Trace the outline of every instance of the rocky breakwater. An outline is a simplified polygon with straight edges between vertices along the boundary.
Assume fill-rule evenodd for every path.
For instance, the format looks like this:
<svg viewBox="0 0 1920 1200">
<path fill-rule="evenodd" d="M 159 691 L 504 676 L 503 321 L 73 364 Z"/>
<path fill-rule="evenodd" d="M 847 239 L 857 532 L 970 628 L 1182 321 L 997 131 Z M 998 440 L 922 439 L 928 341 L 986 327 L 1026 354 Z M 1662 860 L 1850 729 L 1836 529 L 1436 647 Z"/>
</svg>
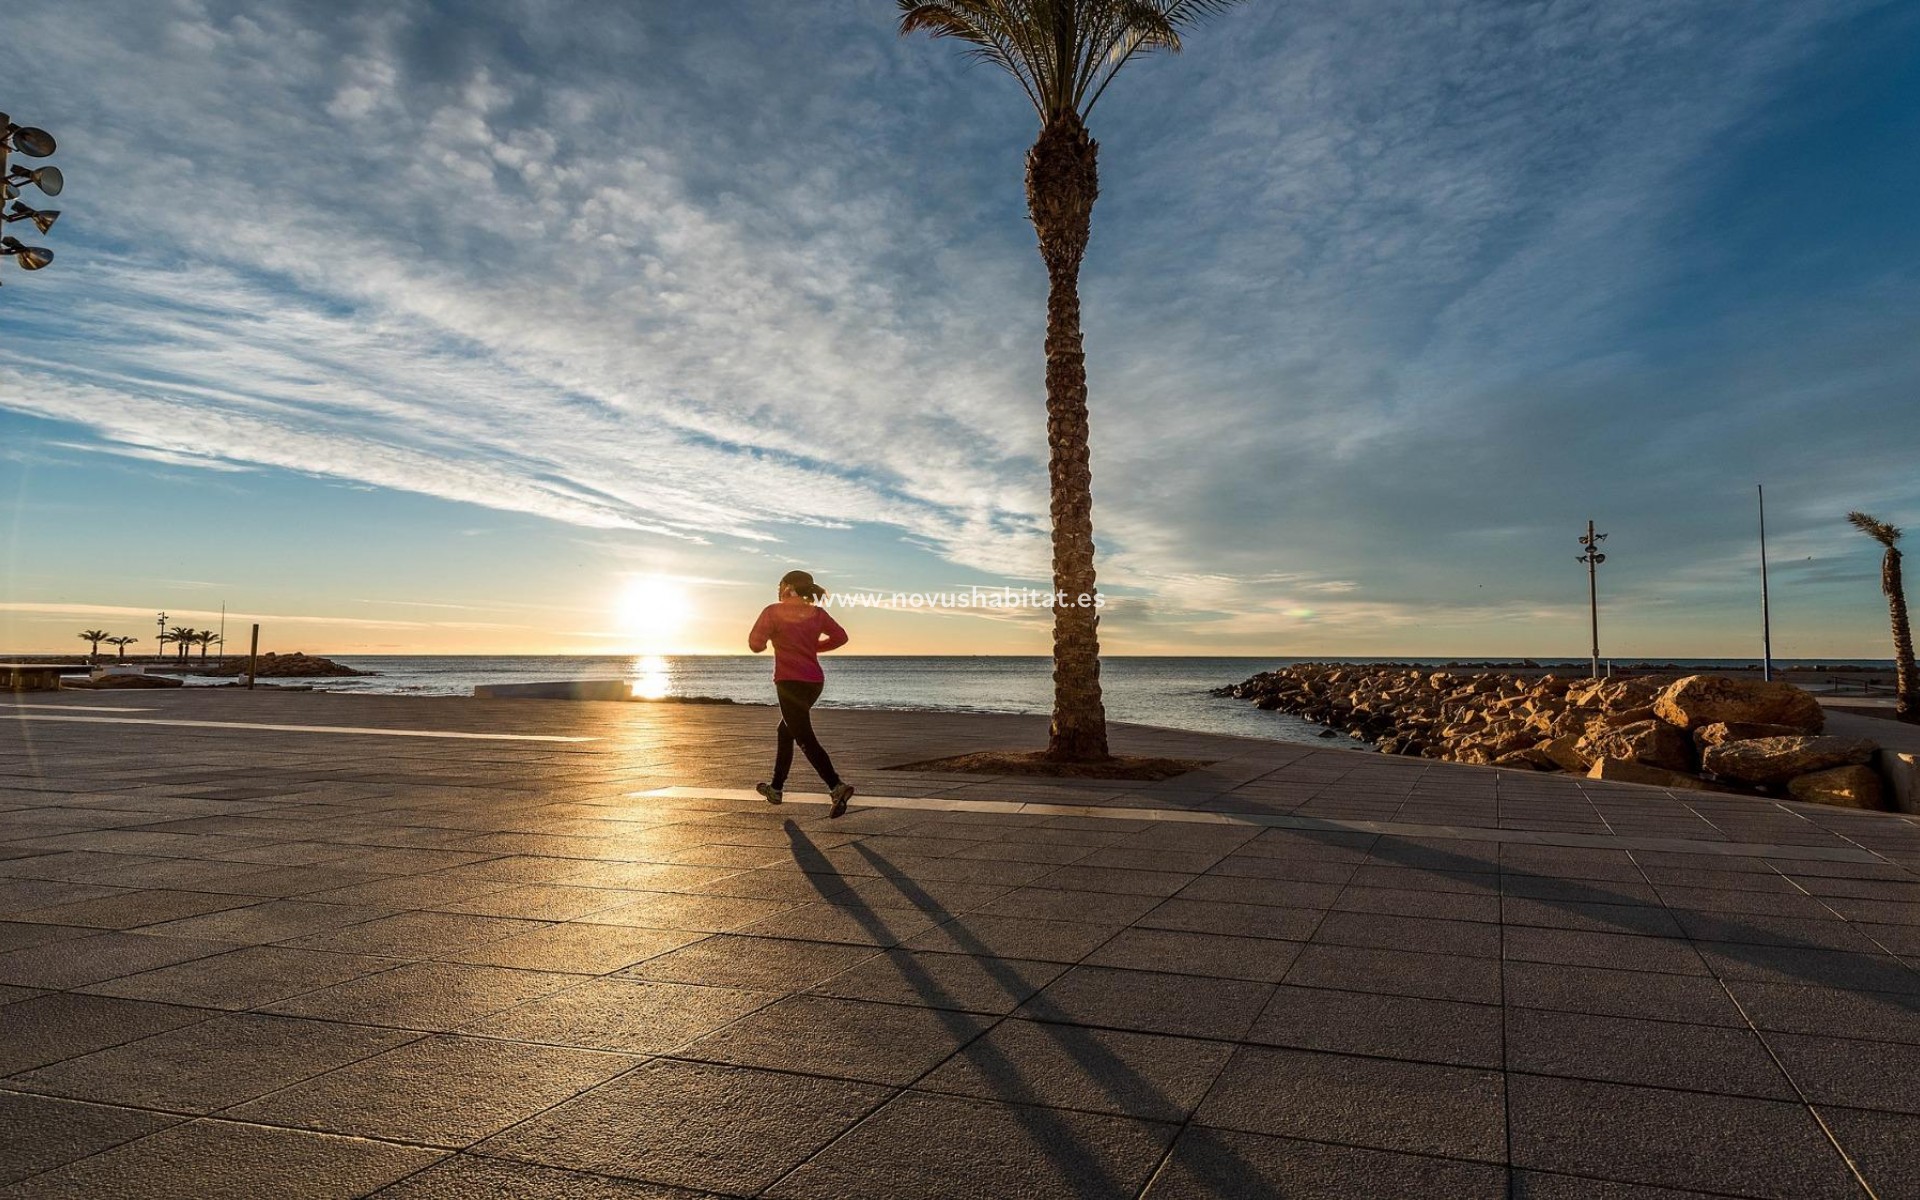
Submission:
<svg viewBox="0 0 1920 1200">
<path fill-rule="evenodd" d="M 296 652 L 286 655 L 269 652 L 259 655 L 257 678 L 299 678 L 350 677 L 372 675 L 377 673 L 354 669 L 327 658 Z M 246 676 L 248 663 L 244 657 L 207 670 L 203 674 L 215 676 Z"/>
<path fill-rule="evenodd" d="M 1574 773 L 1593 778 L 1677 788 L 1742 792 L 1864 808 L 1885 808 L 1883 781 L 1869 765 L 1878 746 L 1870 740 L 1821 736 L 1825 716 L 1815 698 L 1791 684 L 1696 675 L 1673 679 L 1639 676 L 1600 680 L 1335 664 L 1300 664 L 1261 674 L 1215 693 L 1249 700 L 1262 709 L 1287 712 L 1375 744 L 1382 752 L 1475 764 Z"/>
</svg>

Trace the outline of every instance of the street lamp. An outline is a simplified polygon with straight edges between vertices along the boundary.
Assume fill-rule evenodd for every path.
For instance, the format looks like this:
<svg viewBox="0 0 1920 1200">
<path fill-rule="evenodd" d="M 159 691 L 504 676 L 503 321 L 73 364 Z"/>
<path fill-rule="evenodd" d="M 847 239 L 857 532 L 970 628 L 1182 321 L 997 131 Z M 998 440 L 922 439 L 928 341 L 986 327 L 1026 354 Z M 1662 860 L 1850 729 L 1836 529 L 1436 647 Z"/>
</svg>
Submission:
<svg viewBox="0 0 1920 1200">
<path fill-rule="evenodd" d="M 1598 543 L 1606 538 L 1606 534 L 1596 533 L 1594 523 L 1589 520 L 1587 533 L 1578 540 L 1587 549 L 1577 560 L 1586 564 L 1589 576 L 1590 612 L 1592 642 L 1591 653 L 1591 677 L 1600 678 L 1600 661 L 1598 639 L 1596 566 L 1606 561 L 1606 556 L 1598 551 Z"/>
<path fill-rule="evenodd" d="M 63 176 L 57 167 L 50 165 L 33 168 L 8 164 L 9 155 L 14 153 L 31 158 L 43 158 L 55 153 L 56 140 L 44 130 L 14 124 L 6 114 L 0 112 L 0 202 L 13 201 L 13 208 L 0 217 L 0 221 L 9 224 L 23 220 L 29 221 L 44 235 L 60 215 L 57 210 L 36 210 L 17 200 L 22 186 L 36 187 L 48 196 L 57 196 L 65 186 Z M 35 271 L 50 265 L 54 252 L 43 247 L 24 245 L 16 237 L 0 237 L 0 258 L 12 258 L 22 270 Z"/>
</svg>

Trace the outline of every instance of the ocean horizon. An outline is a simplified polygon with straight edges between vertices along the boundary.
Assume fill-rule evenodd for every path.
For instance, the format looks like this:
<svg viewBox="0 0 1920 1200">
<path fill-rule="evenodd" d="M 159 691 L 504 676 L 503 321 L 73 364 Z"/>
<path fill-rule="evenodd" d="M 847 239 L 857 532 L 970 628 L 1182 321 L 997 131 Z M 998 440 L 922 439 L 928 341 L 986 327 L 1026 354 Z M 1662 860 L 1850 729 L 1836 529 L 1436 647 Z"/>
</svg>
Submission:
<svg viewBox="0 0 1920 1200">
<path fill-rule="evenodd" d="M 332 655 L 327 657 L 373 675 L 294 681 L 332 692 L 390 695 L 467 696 L 476 685 L 567 679 L 627 679 L 639 698 L 711 697 L 742 703 L 772 703 L 771 660 L 765 655 Z M 1404 663 L 1433 667 L 1531 663 L 1586 671 L 1587 660 L 1559 657 L 1274 656 L 1110 656 L 1102 659 L 1102 681 L 1109 720 L 1169 728 L 1297 742 L 1320 742 L 1321 727 L 1288 714 L 1260 711 L 1244 701 L 1210 695 L 1211 690 L 1287 664 L 1303 662 Z M 1051 661 L 1047 656 L 941 655 L 904 656 L 832 655 L 823 660 L 829 678 L 821 707 L 1046 715 L 1052 706 Z M 1651 665 L 1713 670 L 1758 668 L 1758 658 L 1655 658 L 1610 660 L 1616 671 Z M 1775 659 L 1775 667 L 1891 668 L 1891 659 Z M 193 685 L 230 681 L 188 678 Z"/>
</svg>

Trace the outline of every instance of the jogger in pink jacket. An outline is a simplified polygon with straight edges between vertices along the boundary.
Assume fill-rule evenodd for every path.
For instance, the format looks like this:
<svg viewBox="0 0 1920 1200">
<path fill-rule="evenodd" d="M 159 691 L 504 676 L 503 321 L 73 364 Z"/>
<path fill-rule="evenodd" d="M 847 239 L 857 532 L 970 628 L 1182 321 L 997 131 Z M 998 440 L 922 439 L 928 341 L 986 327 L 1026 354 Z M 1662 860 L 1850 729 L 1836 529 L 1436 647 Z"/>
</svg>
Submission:
<svg viewBox="0 0 1920 1200">
<path fill-rule="evenodd" d="M 817 656 L 847 644 L 848 634 L 817 601 L 827 594 L 806 571 L 791 571 L 780 580 L 777 602 L 764 608 L 749 633 L 748 645 L 756 655 L 771 645 L 774 651 L 774 679 L 781 714 L 776 759 L 772 780 L 755 787 L 771 804 L 781 803 L 796 743 L 831 792 L 830 818 L 842 816 L 855 789 L 841 780 L 812 726 L 810 712 L 823 690 L 825 677 Z"/>
</svg>

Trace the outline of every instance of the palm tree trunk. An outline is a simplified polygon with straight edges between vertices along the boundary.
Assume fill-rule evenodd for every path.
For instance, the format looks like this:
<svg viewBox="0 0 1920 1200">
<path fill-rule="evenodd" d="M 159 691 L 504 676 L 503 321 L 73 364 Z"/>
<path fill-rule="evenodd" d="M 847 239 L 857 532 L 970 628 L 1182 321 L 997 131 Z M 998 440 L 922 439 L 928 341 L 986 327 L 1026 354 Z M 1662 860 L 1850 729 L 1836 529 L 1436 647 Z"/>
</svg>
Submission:
<svg viewBox="0 0 1920 1200">
<path fill-rule="evenodd" d="M 1916 670 L 1915 650 L 1902 579 L 1901 551 L 1889 547 L 1883 562 L 1883 586 L 1889 600 L 1896 664 L 1896 716 L 1903 721 L 1920 722 L 1920 670 Z"/>
<path fill-rule="evenodd" d="M 1091 212 L 1098 195 L 1097 147 L 1076 115 L 1049 119 L 1027 157 L 1028 205 L 1050 281 L 1045 349 L 1054 584 L 1054 707 L 1047 757 L 1059 761 L 1097 761 L 1109 757 L 1099 672 L 1087 391 L 1077 278 L 1089 237 Z"/>
</svg>

